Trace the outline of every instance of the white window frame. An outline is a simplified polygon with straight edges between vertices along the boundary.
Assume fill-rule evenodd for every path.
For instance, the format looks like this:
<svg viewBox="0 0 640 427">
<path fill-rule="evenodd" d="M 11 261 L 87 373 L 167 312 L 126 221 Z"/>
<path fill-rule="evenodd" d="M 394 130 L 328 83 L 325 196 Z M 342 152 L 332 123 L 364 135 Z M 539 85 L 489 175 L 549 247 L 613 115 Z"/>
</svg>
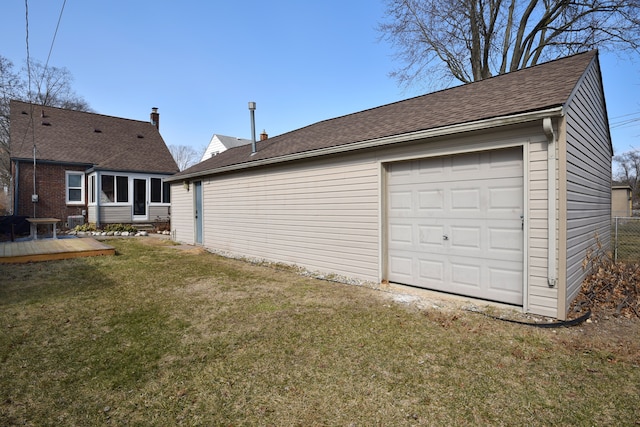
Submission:
<svg viewBox="0 0 640 427">
<path fill-rule="evenodd" d="M 65 201 L 67 205 L 85 205 L 85 173 L 78 171 L 65 171 Z M 69 175 L 81 175 L 81 187 L 69 187 Z M 81 196 L 80 201 L 70 200 L 69 195 L 69 191 L 72 189 L 80 189 Z"/>
<path fill-rule="evenodd" d="M 132 183 L 133 179 L 131 175 L 127 174 L 119 174 L 115 172 L 104 172 L 100 174 L 100 179 L 96 179 L 97 190 L 96 188 L 97 193 L 96 197 L 100 197 L 100 206 L 132 206 Z M 110 175 L 113 179 L 113 201 L 102 200 L 103 195 L 102 186 L 103 178 Z M 118 189 L 118 177 L 122 177 L 127 179 L 127 201 L 118 201 L 119 194 Z"/>
<path fill-rule="evenodd" d="M 149 194 L 148 198 L 150 205 L 157 206 L 171 206 L 171 201 L 166 201 L 165 196 L 165 187 L 170 185 L 164 181 L 164 177 L 151 176 L 149 179 Z M 152 187 L 152 179 L 156 179 L 160 181 L 160 196 L 161 200 L 160 202 L 152 201 L 152 193 L 151 195 Z M 170 189 L 167 194 L 170 199 Z"/>
</svg>

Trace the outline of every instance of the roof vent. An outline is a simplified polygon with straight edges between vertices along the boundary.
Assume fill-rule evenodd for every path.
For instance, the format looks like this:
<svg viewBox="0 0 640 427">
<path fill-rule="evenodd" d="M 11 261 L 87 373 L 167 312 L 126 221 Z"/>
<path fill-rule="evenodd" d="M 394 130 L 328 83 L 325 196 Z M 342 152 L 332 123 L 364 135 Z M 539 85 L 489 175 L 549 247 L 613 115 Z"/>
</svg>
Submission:
<svg viewBox="0 0 640 427">
<path fill-rule="evenodd" d="M 41 124 L 44 126 L 51 126 L 50 122 L 44 121 L 43 120 Z"/>
<path fill-rule="evenodd" d="M 137 138 L 142 139 L 145 137 L 143 136 L 145 135 L 139 134 L 138 133 Z"/>
<path fill-rule="evenodd" d="M 96 128 L 95 130 L 94 128 L 94 132 L 97 133 L 102 133 L 102 131 L 101 130 Z"/>
<path fill-rule="evenodd" d="M 25 115 L 29 115 L 28 114 L 27 112 L 23 110 L 22 112 L 21 110 L 21 114 Z"/>
</svg>

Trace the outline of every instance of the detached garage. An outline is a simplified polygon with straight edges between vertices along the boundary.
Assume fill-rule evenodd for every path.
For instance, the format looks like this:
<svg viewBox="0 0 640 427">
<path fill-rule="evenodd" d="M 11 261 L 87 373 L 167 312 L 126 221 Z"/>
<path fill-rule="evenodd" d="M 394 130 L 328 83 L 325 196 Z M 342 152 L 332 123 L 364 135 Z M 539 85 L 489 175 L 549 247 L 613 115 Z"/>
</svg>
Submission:
<svg viewBox="0 0 640 427">
<path fill-rule="evenodd" d="M 327 120 L 257 143 L 254 153 L 251 144 L 231 149 L 171 177 L 172 229 L 177 241 L 244 256 L 300 265 L 312 270 L 376 282 L 385 281 L 514 305 L 528 312 L 564 319 L 585 275 L 581 261 L 598 240 L 606 249 L 610 240 L 612 149 L 597 52 L 591 51 L 486 80 Z"/>
</svg>

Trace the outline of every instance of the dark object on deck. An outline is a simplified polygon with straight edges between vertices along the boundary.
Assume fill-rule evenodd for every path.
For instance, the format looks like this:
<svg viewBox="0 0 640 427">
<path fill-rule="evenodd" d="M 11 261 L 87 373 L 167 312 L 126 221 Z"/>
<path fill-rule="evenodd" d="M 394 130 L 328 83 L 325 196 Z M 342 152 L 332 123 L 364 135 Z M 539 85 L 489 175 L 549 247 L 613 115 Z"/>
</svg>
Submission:
<svg viewBox="0 0 640 427">
<path fill-rule="evenodd" d="M 14 241 L 17 236 L 28 235 L 30 231 L 30 225 L 26 220 L 27 216 L 0 216 L 0 241 Z"/>
</svg>

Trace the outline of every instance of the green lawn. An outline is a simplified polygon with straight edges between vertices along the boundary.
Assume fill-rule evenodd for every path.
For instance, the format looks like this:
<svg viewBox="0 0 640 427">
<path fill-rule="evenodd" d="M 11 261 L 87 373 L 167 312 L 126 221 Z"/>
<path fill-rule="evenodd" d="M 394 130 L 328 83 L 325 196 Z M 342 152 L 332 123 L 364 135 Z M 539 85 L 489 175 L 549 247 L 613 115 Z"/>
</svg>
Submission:
<svg viewBox="0 0 640 427">
<path fill-rule="evenodd" d="M 390 426 L 413 425 L 636 425 L 640 419 L 640 324 L 635 321 L 611 320 L 568 329 L 548 330 L 506 323 L 461 310 L 426 308 L 394 302 L 389 293 L 302 277 L 293 272 L 223 258 L 201 251 L 182 251 L 150 238 L 111 240 L 118 255 L 25 265 L 0 265 L 0 425 L 76 426 L 99 425 L 299 425 Z"/>
</svg>

